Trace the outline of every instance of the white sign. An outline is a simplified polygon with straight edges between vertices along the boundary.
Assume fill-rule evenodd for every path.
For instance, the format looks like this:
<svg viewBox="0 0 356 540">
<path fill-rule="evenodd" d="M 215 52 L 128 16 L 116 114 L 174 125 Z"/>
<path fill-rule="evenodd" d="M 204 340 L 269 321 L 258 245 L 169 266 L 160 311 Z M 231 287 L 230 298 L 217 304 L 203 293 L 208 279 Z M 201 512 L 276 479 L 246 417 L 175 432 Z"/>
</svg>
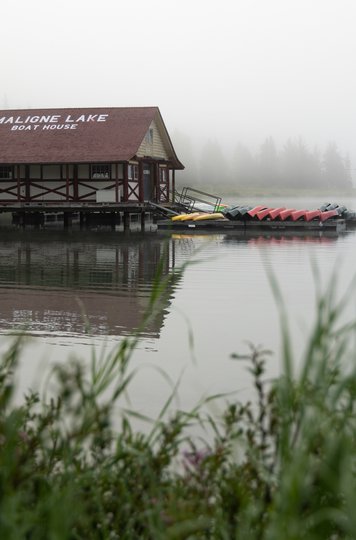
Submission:
<svg viewBox="0 0 356 540">
<path fill-rule="evenodd" d="M 47 130 L 51 131 L 60 130 L 73 130 L 86 123 L 95 123 L 106 122 L 110 114 L 82 114 L 78 116 L 57 114 L 53 115 L 39 115 L 27 116 L 23 115 L 17 116 L 4 116 L 0 117 L 0 125 L 2 124 L 8 126 L 13 131 L 26 131 Z"/>
</svg>

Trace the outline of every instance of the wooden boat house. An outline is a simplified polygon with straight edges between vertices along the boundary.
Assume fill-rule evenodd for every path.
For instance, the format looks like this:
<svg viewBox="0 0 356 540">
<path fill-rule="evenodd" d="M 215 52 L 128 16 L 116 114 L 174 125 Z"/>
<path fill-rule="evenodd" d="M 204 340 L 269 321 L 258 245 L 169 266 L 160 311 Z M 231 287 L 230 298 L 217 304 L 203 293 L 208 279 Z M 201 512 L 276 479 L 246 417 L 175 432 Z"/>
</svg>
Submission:
<svg viewBox="0 0 356 540">
<path fill-rule="evenodd" d="M 127 205 L 142 205 L 146 202 L 169 203 L 175 186 L 175 170 L 185 168 L 177 157 L 158 107 L 130 107 L 126 108 L 100 108 L 20 110 L 0 110 L 0 206 L 31 206 L 36 205 L 68 207 L 72 206 Z"/>
</svg>

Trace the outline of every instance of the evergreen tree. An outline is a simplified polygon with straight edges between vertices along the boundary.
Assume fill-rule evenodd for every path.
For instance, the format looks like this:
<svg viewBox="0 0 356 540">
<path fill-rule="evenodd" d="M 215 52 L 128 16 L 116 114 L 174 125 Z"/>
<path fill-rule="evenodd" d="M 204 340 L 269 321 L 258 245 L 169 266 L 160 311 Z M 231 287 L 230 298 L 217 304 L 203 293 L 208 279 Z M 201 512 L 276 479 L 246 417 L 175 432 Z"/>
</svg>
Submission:
<svg viewBox="0 0 356 540">
<path fill-rule="evenodd" d="M 225 156 L 220 145 L 217 140 L 213 140 L 209 139 L 203 147 L 201 155 L 200 169 L 199 174 L 200 180 L 203 185 L 214 186 L 218 187 L 221 184 L 226 184 L 229 179 L 229 167 Z"/>
<path fill-rule="evenodd" d="M 268 137 L 261 146 L 259 155 L 257 161 L 257 172 L 259 185 L 263 185 L 267 188 L 281 185 L 281 179 L 279 158 L 277 152 L 276 146 L 272 137 Z"/>
<path fill-rule="evenodd" d="M 256 174 L 256 163 L 254 158 L 249 149 L 242 144 L 238 143 L 234 151 L 232 161 L 232 176 L 233 182 L 240 186 L 248 187 L 249 186 L 255 186 L 257 181 Z"/>
<path fill-rule="evenodd" d="M 323 156 L 323 176 L 325 184 L 329 187 L 351 188 L 352 186 L 350 167 L 349 159 L 342 158 L 334 142 L 330 142 Z"/>
<path fill-rule="evenodd" d="M 282 164 L 282 173 L 284 177 L 286 186 L 287 185 L 294 188 L 313 188 L 321 185 L 321 173 L 320 156 L 317 149 L 312 153 L 307 147 L 303 140 L 300 138 L 295 141 L 289 138 L 284 148 L 281 158 Z"/>
</svg>

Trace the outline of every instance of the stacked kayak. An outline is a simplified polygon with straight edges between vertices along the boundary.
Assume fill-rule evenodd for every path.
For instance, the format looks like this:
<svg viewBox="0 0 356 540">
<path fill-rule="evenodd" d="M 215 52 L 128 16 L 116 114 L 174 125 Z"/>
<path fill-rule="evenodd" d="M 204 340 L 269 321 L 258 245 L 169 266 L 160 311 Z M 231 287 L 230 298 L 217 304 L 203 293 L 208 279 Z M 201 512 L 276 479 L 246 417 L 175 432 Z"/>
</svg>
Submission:
<svg viewBox="0 0 356 540">
<path fill-rule="evenodd" d="M 222 219 L 226 219 L 223 213 L 219 212 L 213 213 L 197 212 L 193 212 L 195 213 L 182 214 L 172 217 L 171 220 L 177 222 L 192 221 L 213 220 Z"/>
<path fill-rule="evenodd" d="M 334 203 L 325 203 L 318 208 L 312 209 L 305 208 L 301 209 L 285 206 L 278 206 L 272 207 L 264 205 L 238 205 L 222 208 L 221 211 L 207 212 L 200 209 L 189 213 L 176 215 L 170 219 L 159 223 L 159 228 L 192 229 L 198 230 L 207 229 L 238 230 L 276 230 L 280 229 L 284 231 L 305 230 L 341 231 L 345 229 L 345 222 L 356 223 L 356 212 L 349 211 L 345 206 Z"/>
<path fill-rule="evenodd" d="M 340 206 L 335 203 L 325 203 L 320 208 L 312 210 L 281 207 L 269 207 L 262 205 L 255 206 L 255 207 L 242 205 L 230 207 L 220 212 L 228 219 L 234 221 L 248 220 L 269 221 L 305 221 L 307 222 L 315 220 L 322 222 L 330 219 L 337 218 L 350 219 L 356 213 L 348 211 L 345 206 Z"/>
</svg>

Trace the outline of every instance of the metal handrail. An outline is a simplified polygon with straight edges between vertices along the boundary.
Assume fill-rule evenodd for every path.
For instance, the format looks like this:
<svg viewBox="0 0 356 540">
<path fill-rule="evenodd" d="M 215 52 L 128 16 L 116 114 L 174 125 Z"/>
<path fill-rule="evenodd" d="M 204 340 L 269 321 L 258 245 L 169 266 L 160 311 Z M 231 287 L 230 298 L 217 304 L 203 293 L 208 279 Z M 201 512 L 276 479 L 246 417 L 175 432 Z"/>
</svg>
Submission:
<svg viewBox="0 0 356 540">
<path fill-rule="evenodd" d="M 206 204 L 212 207 L 212 212 L 216 212 L 221 204 L 222 198 L 218 196 L 210 194 L 206 192 L 189 187 L 184 187 L 180 196 L 179 203 L 187 207 L 191 210 L 196 206 L 196 203 L 201 203 Z M 207 197 L 213 200 L 206 200 Z"/>
</svg>

